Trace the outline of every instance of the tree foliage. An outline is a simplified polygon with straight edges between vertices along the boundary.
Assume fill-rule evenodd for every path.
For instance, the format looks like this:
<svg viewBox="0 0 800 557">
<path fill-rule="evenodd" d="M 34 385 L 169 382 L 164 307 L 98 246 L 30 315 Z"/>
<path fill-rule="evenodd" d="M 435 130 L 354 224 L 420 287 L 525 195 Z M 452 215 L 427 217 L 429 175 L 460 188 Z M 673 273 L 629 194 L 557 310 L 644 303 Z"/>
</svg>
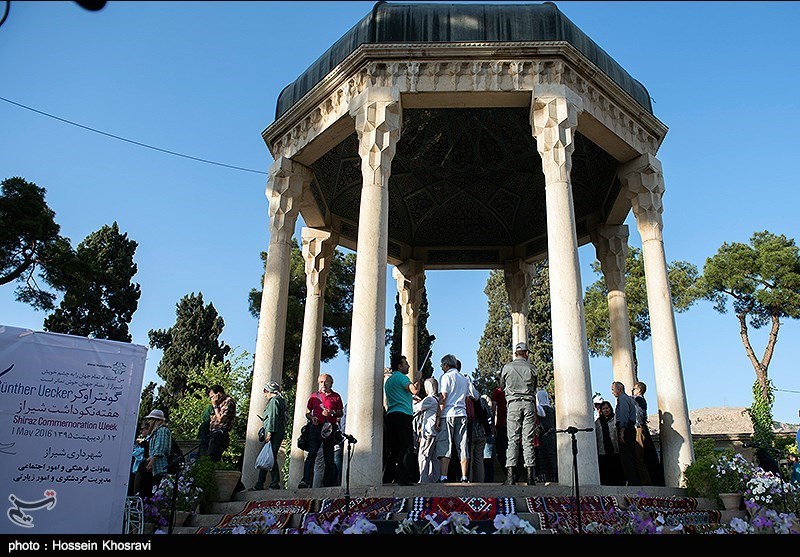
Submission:
<svg viewBox="0 0 800 557">
<path fill-rule="evenodd" d="M 758 392 L 750 411 L 757 437 L 766 434 L 761 431 L 767 429 L 771 432 L 772 419 L 771 410 L 774 400 L 768 370 L 775 349 L 782 318 L 800 319 L 800 257 L 794 240 L 766 231 L 753 233 L 749 245 L 741 243 L 723 243 L 716 254 L 706 260 L 701 286 L 705 298 L 714 303 L 715 310 L 721 313 L 727 313 L 727 301 L 732 299 L 732 306 L 740 327 L 740 336 L 748 358 L 755 371 Z M 770 323 L 770 331 L 763 355 L 759 359 L 751 343 L 749 326 L 758 329 Z"/>
<path fill-rule="evenodd" d="M 488 393 L 497 386 L 500 370 L 513 358 L 511 309 L 506 289 L 503 271 L 494 270 L 490 272 L 484 292 L 488 299 L 488 315 L 483 334 L 479 342 L 478 357 L 478 367 L 473 374 L 473 381 L 481 393 Z M 536 368 L 540 388 L 546 389 L 554 401 L 553 379 L 552 338 L 550 312 L 549 275 L 547 261 L 534 264 L 528 319 L 528 334 L 529 360 Z"/>
<path fill-rule="evenodd" d="M 221 364 L 225 367 L 225 357 L 231 348 L 219 339 L 224 327 L 224 321 L 211 302 L 205 305 L 202 293 L 192 293 L 183 297 L 176 305 L 176 320 L 173 326 L 165 330 L 151 330 L 148 334 L 151 348 L 161 349 L 163 353 L 156 372 L 165 381 L 158 391 L 158 405 L 173 407 L 177 401 L 189 393 L 207 389 L 209 383 L 195 383 L 192 378 L 197 376 L 198 371 L 209 365 Z"/>
<path fill-rule="evenodd" d="M 64 290 L 64 281 L 69 275 L 74 256 L 69 239 L 59 235 L 60 227 L 55 221 L 55 213 L 45 202 L 46 189 L 18 177 L 12 177 L 0 182 L 0 286 L 12 283 L 18 283 L 15 294 L 17 300 L 31 305 L 36 309 L 53 310 L 56 295 L 42 289 L 36 277 L 57 290 Z"/>
<path fill-rule="evenodd" d="M 170 426 L 172 431 L 178 438 L 194 439 L 198 437 L 198 430 L 203 412 L 210 403 L 207 393 L 208 386 L 216 384 L 222 385 L 226 393 L 233 397 L 236 402 L 236 419 L 231 436 L 231 440 L 244 438 L 246 433 L 247 413 L 250 406 L 250 393 L 252 378 L 252 356 L 244 350 L 240 354 L 232 350 L 224 360 L 206 360 L 202 366 L 190 368 L 187 374 L 187 384 L 191 386 L 181 398 L 177 399 L 169 409 Z"/>
<path fill-rule="evenodd" d="M 651 335 L 643 256 L 640 249 L 629 246 L 626 260 L 625 293 L 628 310 L 635 374 L 638 368 L 638 361 L 636 357 L 636 341 L 643 341 L 649 339 Z M 589 353 L 594 356 L 611 357 L 611 335 L 608 305 L 608 291 L 599 261 L 592 263 L 592 270 L 601 277 L 586 288 L 584 303 Z M 684 261 L 676 261 L 668 264 L 668 278 L 673 301 L 674 310 L 679 313 L 687 311 L 701 296 L 698 286 L 698 271 L 696 266 Z"/>
<path fill-rule="evenodd" d="M 129 326 L 141 295 L 139 284 L 130 282 L 137 272 L 134 256 L 138 244 L 120 232 L 118 225 L 115 221 L 112 225 L 105 225 L 82 241 L 76 250 L 73 264 L 59 272 L 67 271 L 56 281 L 64 285 L 64 297 L 59 306 L 44 321 L 44 330 L 68 334 L 127 342 L 131 341 Z"/>
<path fill-rule="evenodd" d="M 429 316 L 427 292 L 423 289 L 421 295 L 417 325 L 417 345 L 418 365 L 423 365 L 422 361 L 426 356 L 433 343 L 435 336 L 431 335 L 427 327 L 427 321 Z M 399 300 L 399 294 L 396 294 L 395 309 L 389 354 L 392 355 L 402 353 L 402 310 Z M 433 353 L 425 363 L 420 372 L 421 378 L 428 378 L 432 376 L 434 372 L 432 361 L 433 359 Z"/>
<path fill-rule="evenodd" d="M 324 296 L 323 333 L 322 338 L 321 361 L 326 362 L 337 356 L 340 350 L 349 356 L 352 313 L 353 291 L 356 255 L 352 253 L 345 254 L 336 249 L 328 275 Z M 306 280 L 304 259 L 297 241 L 293 239 L 292 244 L 287 312 L 286 334 L 284 348 L 282 383 L 285 389 L 296 385 L 299 365 L 306 294 Z M 251 290 L 249 294 L 249 306 L 250 312 L 254 317 L 259 318 L 263 287 L 263 273 L 260 288 Z M 261 258 L 266 266 L 267 252 L 261 252 Z"/>
</svg>

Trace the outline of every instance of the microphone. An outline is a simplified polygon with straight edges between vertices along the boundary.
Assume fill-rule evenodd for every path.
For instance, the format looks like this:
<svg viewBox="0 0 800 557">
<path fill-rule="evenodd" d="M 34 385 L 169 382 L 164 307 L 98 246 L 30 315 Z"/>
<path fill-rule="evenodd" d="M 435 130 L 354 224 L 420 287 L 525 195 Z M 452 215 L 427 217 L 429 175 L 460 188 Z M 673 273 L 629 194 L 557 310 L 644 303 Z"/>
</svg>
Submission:
<svg viewBox="0 0 800 557">
<path fill-rule="evenodd" d="M 351 435 L 342 432 L 343 437 L 351 444 L 356 444 L 357 442 L 356 438 Z"/>
<path fill-rule="evenodd" d="M 567 429 L 555 430 L 556 433 L 567 433 L 571 435 L 573 435 L 577 433 L 578 432 L 591 432 L 595 430 L 592 428 L 586 428 L 580 429 L 573 426 L 569 426 Z"/>
</svg>

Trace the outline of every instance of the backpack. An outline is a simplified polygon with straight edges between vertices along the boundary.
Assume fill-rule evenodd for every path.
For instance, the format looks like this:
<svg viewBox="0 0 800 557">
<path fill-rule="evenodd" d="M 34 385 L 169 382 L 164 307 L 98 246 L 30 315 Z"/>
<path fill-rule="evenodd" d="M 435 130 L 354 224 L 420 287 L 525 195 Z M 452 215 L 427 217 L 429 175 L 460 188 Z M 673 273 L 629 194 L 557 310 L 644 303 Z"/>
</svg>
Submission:
<svg viewBox="0 0 800 557">
<path fill-rule="evenodd" d="M 172 474 L 177 474 L 181 469 L 185 463 L 185 457 L 177 441 L 173 437 L 170 452 L 168 458 L 168 462 L 167 473 Z"/>
</svg>

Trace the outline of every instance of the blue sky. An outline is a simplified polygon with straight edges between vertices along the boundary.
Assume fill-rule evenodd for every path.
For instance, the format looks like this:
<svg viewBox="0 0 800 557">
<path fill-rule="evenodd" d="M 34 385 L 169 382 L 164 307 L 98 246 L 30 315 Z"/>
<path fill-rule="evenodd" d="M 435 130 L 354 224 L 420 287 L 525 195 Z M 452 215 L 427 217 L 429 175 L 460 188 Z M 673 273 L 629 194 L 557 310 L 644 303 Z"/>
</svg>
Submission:
<svg viewBox="0 0 800 557">
<path fill-rule="evenodd" d="M 135 257 L 142 296 L 130 327 L 134 343 L 147 345 L 147 331 L 173 325 L 176 302 L 189 292 L 202 292 L 225 319 L 224 341 L 253 354 L 258 322 L 247 312 L 247 292 L 259 284 L 262 271 L 259 254 L 268 244 L 266 173 L 272 159 L 259 134 L 273 121 L 278 93 L 371 9 L 374 2 L 109 2 L 101 12 L 87 12 L 73 2 L 15 2 L 0 33 L 0 97 L 106 132 L 187 155 L 260 171 L 246 172 L 203 163 L 147 149 L 90 132 L 0 101 L 0 179 L 18 175 L 43 187 L 63 233 L 76 245 L 87 235 L 113 220 L 139 244 Z M 664 238 L 668 260 L 686 260 L 700 267 L 726 241 L 747 242 L 754 231 L 766 230 L 798 239 L 800 195 L 795 172 L 800 118 L 797 29 L 800 24 L 800 2 L 558 2 L 559 9 L 649 89 L 656 116 L 670 128 L 658 155 L 663 164 L 666 185 Z M 676 316 L 689 408 L 750 405 L 754 371 L 744 353 L 733 314 L 718 315 L 706 301 Z M 485 271 L 430 271 L 427 280 L 436 361 L 447 351 L 458 355 L 467 370 L 475 368 L 477 344 L 486 321 Z M 800 406 L 800 322 L 784 321 L 769 372 L 776 387 L 775 419 L 796 423 Z M 13 286 L 0 287 L 0 324 L 41 330 L 45 315 L 13 300 Z M 655 407 L 656 391 L 649 342 L 639 344 L 640 377 L 649 384 L 648 397 Z M 593 388 L 609 398 L 610 359 L 590 359 Z M 335 377 L 334 389 L 347 396 L 347 360 L 338 358 L 321 366 Z M 595 251 L 589 244 L 579 250 L 584 287 L 598 278 L 589 270 Z M 158 349 L 149 351 L 144 381 L 157 380 Z M 395 285 L 389 274 L 387 323 L 391 326 Z M 752 335 L 756 352 L 762 355 L 766 333 Z M 630 216 L 631 245 L 641 244 Z"/>
</svg>

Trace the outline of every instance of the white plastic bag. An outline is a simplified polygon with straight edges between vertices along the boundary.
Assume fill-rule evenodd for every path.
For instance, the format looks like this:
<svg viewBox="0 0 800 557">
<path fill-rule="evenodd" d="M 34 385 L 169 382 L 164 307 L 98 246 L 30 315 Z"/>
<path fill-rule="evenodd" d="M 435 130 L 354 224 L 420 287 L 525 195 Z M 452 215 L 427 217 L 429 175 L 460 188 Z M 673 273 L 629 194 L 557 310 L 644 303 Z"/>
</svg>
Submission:
<svg viewBox="0 0 800 557">
<path fill-rule="evenodd" d="M 255 468 L 260 470 L 264 470 L 271 471 L 274 465 L 274 458 L 273 453 L 271 447 L 271 442 L 267 441 L 264 445 L 257 457 L 255 463 Z"/>
</svg>

